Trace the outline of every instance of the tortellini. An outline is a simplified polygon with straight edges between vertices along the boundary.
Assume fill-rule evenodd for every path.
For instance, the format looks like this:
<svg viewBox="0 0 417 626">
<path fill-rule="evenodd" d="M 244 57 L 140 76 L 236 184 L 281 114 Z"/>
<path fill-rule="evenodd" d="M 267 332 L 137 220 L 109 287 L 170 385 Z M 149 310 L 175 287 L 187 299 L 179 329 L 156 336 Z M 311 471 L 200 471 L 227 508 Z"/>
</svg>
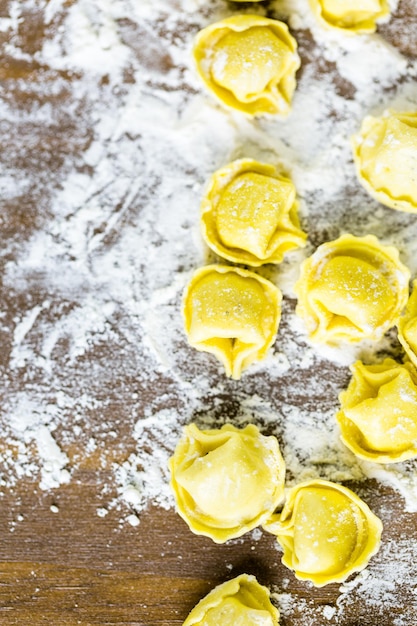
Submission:
<svg viewBox="0 0 417 626">
<path fill-rule="evenodd" d="M 276 535 L 283 550 L 282 564 L 294 571 L 296 577 L 302 580 L 309 580 L 318 587 L 331 583 L 344 581 L 350 574 L 361 570 L 367 565 L 369 560 L 379 549 L 382 523 L 370 510 L 368 506 L 352 491 L 340 485 L 322 480 L 311 480 L 296 486 L 289 492 L 286 503 L 280 515 L 273 516 L 263 528 Z"/>
<path fill-rule="evenodd" d="M 378 21 L 388 17 L 390 13 L 389 0 L 310 0 L 312 8 L 321 23 L 326 27 L 340 29 L 350 33 L 367 33 L 374 32 Z"/>
<path fill-rule="evenodd" d="M 235 15 L 204 28 L 196 37 L 194 48 L 194 55 L 199 73 L 204 83 L 223 104 L 251 115 L 270 113 L 275 114 L 288 114 L 296 83 L 295 74 L 300 65 L 296 41 L 290 34 L 286 25 L 279 21 L 254 15 Z"/>
<path fill-rule="evenodd" d="M 376 200 L 391 208 L 408 212 L 417 212 L 417 112 L 401 113 L 387 110 L 381 117 L 367 117 L 363 120 L 360 133 L 354 136 L 352 140 L 354 160 L 358 177 L 362 185 Z"/>
<path fill-rule="evenodd" d="M 264 358 L 275 339 L 280 319 L 282 295 L 278 288 L 269 281 L 248 270 L 220 265 L 210 265 L 196 270 L 185 292 L 183 309 L 186 333 L 190 344 L 198 350 L 214 354 L 224 365 L 227 375 L 239 380 L 242 371 L 252 362 Z"/>
<path fill-rule="evenodd" d="M 405 314 L 400 319 L 398 323 L 398 337 L 408 357 L 416 369 L 417 367 L 417 280 L 414 280 L 412 292 L 406 307 Z"/>
<path fill-rule="evenodd" d="M 279 626 L 279 611 L 271 604 L 269 589 L 259 584 L 255 577 L 251 575 L 243 574 L 235 578 L 217 586 L 195 606 L 183 624 L 183 626 Z"/>
<path fill-rule="evenodd" d="M 359 361 L 351 367 L 353 377 L 347 389 L 340 394 L 341 410 L 336 416 L 341 429 L 342 439 L 346 446 L 355 454 L 363 459 L 381 463 L 399 462 L 417 456 L 417 385 L 416 374 L 410 363 L 402 365 L 388 358 L 382 364 L 366 365 Z"/>
<path fill-rule="evenodd" d="M 203 235 L 207 243 L 219 256 L 234 262 L 257 266 L 267 263 L 280 263 L 288 250 L 305 245 L 306 235 L 299 228 L 295 187 L 290 179 L 278 173 L 273 166 L 248 159 L 243 159 L 234 162 L 215 172 L 202 203 L 201 222 Z"/>
<path fill-rule="evenodd" d="M 355 342 L 365 339 L 377 340 L 396 323 L 407 301 L 410 272 L 400 261 L 398 252 L 394 247 L 382 245 L 375 236 L 355 237 L 348 234 L 320 246 L 301 266 L 301 275 L 295 286 L 295 290 L 298 297 L 297 313 L 304 321 L 312 341 L 333 345 L 343 342 Z"/>
<path fill-rule="evenodd" d="M 255 425 L 249 425 L 241 430 L 231 425 L 225 425 L 221 429 L 201 430 L 193 423 L 185 427 L 184 432 L 169 463 L 171 474 L 171 485 L 176 501 L 177 511 L 194 533 L 207 536 L 217 543 L 223 543 L 230 539 L 238 537 L 262 523 L 271 515 L 282 499 L 284 490 L 285 466 L 276 437 L 270 436 L 262 436 Z"/>
</svg>

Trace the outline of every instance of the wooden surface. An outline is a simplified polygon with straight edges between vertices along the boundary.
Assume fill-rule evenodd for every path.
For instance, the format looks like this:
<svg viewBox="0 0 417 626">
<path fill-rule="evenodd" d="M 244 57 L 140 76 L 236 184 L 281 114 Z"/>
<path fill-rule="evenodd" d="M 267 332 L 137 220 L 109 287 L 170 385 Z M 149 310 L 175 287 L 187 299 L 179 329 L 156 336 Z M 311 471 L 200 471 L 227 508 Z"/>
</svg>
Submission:
<svg viewBox="0 0 417 626">
<path fill-rule="evenodd" d="M 168 511 L 150 506 L 140 517 L 140 524 L 135 529 L 123 521 L 123 515 L 115 508 L 102 518 L 96 512 L 103 504 L 103 490 L 109 483 L 106 469 L 93 454 L 80 462 L 81 449 L 104 423 L 106 431 L 117 431 L 117 441 L 108 451 L 108 461 L 123 462 L 135 448 L 131 434 L 131 394 L 140 394 L 142 410 L 172 385 L 169 374 L 155 376 L 149 384 L 141 375 L 135 349 L 120 333 L 117 345 L 97 346 L 74 367 L 65 360 L 65 343 L 57 347 L 56 362 L 62 365 L 49 387 L 30 364 L 17 370 L 9 370 L 10 334 L 17 316 L 48 297 L 54 303 L 48 314 L 53 322 L 60 310 L 73 304 L 48 293 L 38 275 L 23 289 L 2 288 L 1 369 L 5 399 L 37 384 L 46 397 L 60 389 L 76 398 L 88 389 L 104 402 L 98 410 L 90 406 L 79 443 L 65 446 L 65 433 L 73 431 L 72 421 L 61 424 L 56 434 L 75 469 L 69 484 L 54 490 L 39 490 L 39 481 L 28 476 L 1 488 L 0 511 L 0 625 L 20 626 L 50 624 L 57 626 L 93 625 L 179 626 L 199 599 L 215 585 L 242 572 L 255 574 L 261 583 L 296 600 L 296 607 L 283 613 L 282 626 L 336 625 L 341 626 L 415 626 L 417 622 L 417 598 L 415 585 L 390 588 L 389 610 L 384 610 L 384 598 L 365 603 L 358 592 L 332 621 L 321 608 L 325 606 L 334 607 L 340 595 L 339 584 L 317 589 L 296 580 L 280 563 L 281 554 L 273 537 L 264 534 L 258 539 L 252 534 L 223 546 L 214 545 L 210 540 L 192 535 L 172 509 Z M 2 48 L 0 71 L 2 98 L 19 112 L 21 123 L 5 119 L 1 122 L 2 144 L 0 159 L 3 168 L 14 166 L 22 172 L 23 192 L 4 199 L 0 218 L 3 271 L 33 234 L 48 226 L 51 196 L 58 189 L 69 162 L 73 167 L 91 140 L 87 103 L 77 100 L 69 87 L 77 81 L 77 76 L 65 70 L 54 70 L 39 63 L 36 56 L 52 27 L 45 28 L 43 3 L 22 2 L 24 16 L 14 43 L 28 54 L 23 58 L 7 48 L 7 32 L 0 32 Z M 404 502 L 398 494 L 371 481 L 357 486 L 373 510 L 385 520 L 385 544 L 417 542 L 416 515 L 404 513 Z M 417 14 L 412 1 L 401 3 L 397 19 L 380 30 L 384 36 L 412 58 L 416 55 Z M 25 112 L 35 106 L 50 105 L 53 114 L 51 123 L 25 121 Z M 375 557 L 371 571 L 380 573 L 398 557 L 386 552 Z M 7 17 L 11 2 L 1 2 L 1 15 Z M 114 484 L 106 494 L 106 502 L 117 496 Z M 313 404 L 321 399 L 300 397 L 300 402 L 309 401 Z M 103 448 L 112 439 L 101 433 Z M 245 392 L 258 391 L 255 380 Z M 110 357 L 115 365 L 110 369 L 103 365 Z M 72 3 L 63 2 L 63 13 Z M 3 454 L 8 445 L 5 441 L 1 448 Z M 59 28 L 59 15 L 53 26 Z"/>
<path fill-rule="evenodd" d="M 210 540 L 193 536 L 174 512 L 152 509 L 142 516 L 139 527 L 119 526 L 119 515 L 114 512 L 102 519 L 96 516 L 97 487 L 90 484 L 86 474 L 66 487 L 61 487 L 58 494 L 36 492 L 30 484 L 22 484 L 17 494 L 3 496 L 1 511 L 0 623 L 18 625 L 51 623 L 66 626 L 94 624 L 141 626 L 175 626 L 181 624 L 195 603 L 215 585 L 243 572 L 255 574 L 261 583 L 291 594 L 302 614 L 281 619 L 283 626 L 314 623 L 306 620 L 306 615 L 322 626 L 330 622 L 319 613 L 320 606 L 336 606 L 340 585 L 330 585 L 320 589 L 312 589 L 310 585 L 297 581 L 280 563 L 280 553 L 276 548 L 274 538 L 265 534 L 258 540 L 250 535 L 222 546 L 215 545 Z M 337 623 L 346 626 L 392 626 L 398 616 L 405 616 L 403 623 L 412 626 L 417 609 L 414 587 L 390 590 L 389 611 L 382 606 L 365 606 L 359 597 L 349 605 Z M 402 502 L 394 493 L 371 484 L 368 492 L 360 487 L 374 511 L 381 514 L 387 506 L 396 513 L 384 530 L 384 539 L 388 542 L 400 536 L 411 541 L 417 540 L 415 515 L 402 513 Z M 15 523 L 13 533 L 6 530 L 15 519 L 8 515 L 9 507 L 17 497 L 20 503 L 20 510 L 23 520 Z M 384 568 L 383 556 L 374 558 L 373 568 Z M 59 512 L 54 514 L 50 508 L 52 502 L 58 504 Z"/>
</svg>

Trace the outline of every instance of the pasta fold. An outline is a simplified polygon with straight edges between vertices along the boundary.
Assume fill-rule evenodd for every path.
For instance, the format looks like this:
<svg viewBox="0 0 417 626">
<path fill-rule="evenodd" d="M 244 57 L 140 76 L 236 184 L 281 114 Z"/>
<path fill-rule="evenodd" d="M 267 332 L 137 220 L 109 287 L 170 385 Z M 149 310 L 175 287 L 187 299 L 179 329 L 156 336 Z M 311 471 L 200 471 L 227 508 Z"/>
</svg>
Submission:
<svg viewBox="0 0 417 626">
<path fill-rule="evenodd" d="M 251 575 L 243 574 L 235 578 L 217 586 L 195 606 L 183 624 L 185 626 L 279 626 L 279 611 L 271 604 L 269 589 L 259 584 L 255 577 Z"/>
<path fill-rule="evenodd" d="M 280 263 L 287 251 L 305 245 L 306 235 L 299 227 L 298 210 L 295 187 L 290 179 L 276 171 L 273 166 L 248 159 L 242 159 L 229 164 L 215 172 L 202 202 L 201 213 L 202 234 L 209 247 L 220 256 L 230 261 L 253 266 L 259 266 L 266 263 Z"/>
<path fill-rule="evenodd" d="M 332 345 L 342 342 L 356 342 L 365 339 L 377 340 L 390 328 L 396 324 L 407 301 L 410 272 L 401 262 L 396 248 L 382 245 L 375 236 L 355 237 L 347 233 L 336 240 L 323 244 L 302 264 L 300 277 L 295 286 L 295 291 L 298 297 L 297 313 L 304 321 L 311 340 Z"/>
<path fill-rule="evenodd" d="M 369 560 L 379 549 L 382 524 L 369 508 L 354 492 L 338 484 L 323 480 L 310 480 L 291 489 L 281 514 L 272 516 L 263 528 L 275 535 L 283 550 L 282 562 L 301 580 L 310 580 L 317 588 L 331 583 L 344 581 L 351 574 L 365 568 Z"/>
<path fill-rule="evenodd" d="M 277 114 L 286 114 L 290 111 L 291 102 L 296 83 L 295 74 L 300 65 L 296 42 L 283 22 L 254 15 L 236 15 L 210 25 L 199 32 L 194 42 L 194 56 L 199 74 L 207 88 L 224 104 L 252 116 L 268 113 Z"/>
<path fill-rule="evenodd" d="M 381 364 L 365 365 L 359 361 L 351 367 L 352 379 L 347 389 L 340 393 L 341 410 L 335 415 L 341 430 L 341 437 L 346 446 L 358 457 L 378 463 L 390 463 L 403 461 L 417 456 L 417 385 L 416 372 L 410 363 L 400 364 L 387 357 Z"/>
<path fill-rule="evenodd" d="M 386 206 L 394 209 L 413 213 L 417 212 L 417 112 L 401 113 L 387 110 L 381 117 L 367 117 L 363 120 L 360 132 L 352 138 L 352 144 L 354 160 L 359 181 L 372 197 Z"/>
<path fill-rule="evenodd" d="M 171 485 L 176 501 L 177 511 L 194 533 L 207 536 L 218 544 L 240 536 L 264 522 L 273 512 L 283 497 L 285 473 L 285 464 L 280 451 L 277 439 L 272 436 L 263 436 L 255 425 L 249 425 L 241 430 L 228 424 L 219 429 L 201 430 L 194 423 L 184 427 L 184 432 L 169 463 L 171 474 Z"/>
<path fill-rule="evenodd" d="M 252 272 L 239 268 L 220 265 L 211 265 L 199 269 L 194 274 L 184 294 L 183 309 L 185 328 L 189 343 L 198 350 L 212 353 L 221 361 L 225 368 L 227 376 L 239 379 L 243 370 L 252 362 L 264 358 L 275 339 L 280 319 L 282 295 L 278 288 L 269 281 Z"/>
</svg>

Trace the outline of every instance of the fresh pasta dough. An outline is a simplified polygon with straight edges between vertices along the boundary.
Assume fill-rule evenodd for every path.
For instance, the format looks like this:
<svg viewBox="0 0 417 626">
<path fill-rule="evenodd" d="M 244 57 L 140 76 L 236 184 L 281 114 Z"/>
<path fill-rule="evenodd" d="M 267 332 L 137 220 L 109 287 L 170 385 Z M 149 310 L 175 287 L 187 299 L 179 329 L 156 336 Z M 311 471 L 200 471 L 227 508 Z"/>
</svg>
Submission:
<svg viewBox="0 0 417 626">
<path fill-rule="evenodd" d="M 217 543 L 223 543 L 229 539 L 238 537 L 262 523 L 271 515 L 283 497 L 285 473 L 285 466 L 276 437 L 261 435 L 257 427 L 252 425 L 239 429 L 231 425 L 224 425 L 221 429 L 201 430 L 193 423 L 184 428 L 184 432 L 169 463 L 171 474 L 171 485 L 176 501 L 177 511 L 194 533 L 207 536 Z"/>
<path fill-rule="evenodd" d="M 350 574 L 361 570 L 367 565 L 369 560 L 379 549 L 382 524 L 365 503 L 352 491 L 338 484 L 322 480 L 310 480 L 291 489 L 281 514 L 272 516 L 264 528 L 275 535 L 283 549 L 282 563 L 293 571 L 296 577 L 302 580 L 309 580 L 318 587 L 331 583 L 344 581 Z"/>
<path fill-rule="evenodd" d="M 400 319 L 398 323 L 398 337 L 408 357 L 415 368 L 417 368 L 417 278 L 413 283 L 413 287 L 411 295 L 408 301 L 404 315 Z"/>
<path fill-rule="evenodd" d="M 248 159 L 242 159 L 229 164 L 215 173 L 202 202 L 201 223 L 203 236 L 210 248 L 220 256 L 230 261 L 255 266 L 267 263 L 280 263 L 287 251 L 305 245 L 306 235 L 299 227 L 298 210 L 295 187 L 290 179 L 278 173 L 273 166 Z"/>
<path fill-rule="evenodd" d="M 309 0 L 315 14 L 324 27 L 338 29 L 350 33 L 370 33 L 376 30 L 377 22 L 388 17 L 390 13 L 390 9 L 388 0 L 345 0 Z"/>
<path fill-rule="evenodd" d="M 363 120 L 360 132 L 352 138 L 353 153 L 357 174 L 360 182 L 372 197 L 388 207 L 408 212 L 417 212 L 417 112 L 401 113 L 387 110 L 381 117 L 367 117 Z"/>
<path fill-rule="evenodd" d="M 264 358 L 275 339 L 280 319 L 281 291 L 269 281 L 248 270 L 221 265 L 210 265 L 196 270 L 185 292 L 183 308 L 185 328 L 189 343 L 198 350 L 212 353 L 221 361 L 225 368 L 227 375 L 239 380 L 242 371 L 252 362 Z"/>
<path fill-rule="evenodd" d="M 378 339 L 390 328 L 395 325 L 407 301 L 410 272 L 400 261 L 398 252 L 393 246 L 384 246 L 373 236 L 357 237 L 347 234 L 334 241 L 323 244 L 302 264 L 300 277 L 295 286 L 295 291 L 298 297 L 297 314 L 304 320 L 307 330 L 312 341 L 333 345 L 343 342 L 355 342 L 365 339 Z"/>
<path fill-rule="evenodd" d="M 243 574 L 216 587 L 195 606 L 183 624 L 183 626 L 279 626 L 279 611 L 271 604 L 269 589 L 259 584 L 253 575 Z"/>
<path fill-rule="evenodd" d="M 289 112 L 293 93 L 296 85 L 295 74 L 300 65 L 296 41 L 290 34 L 286 25 L 279 21 L 254 15 L 236 15 L 215 23 L 203 29 L 196 37 L 194 47 L 194 54 L 199 74 L 207 87 L 223 104 L 251 115 L 270 113 L 275 114 L 285 114 Z"/>
<path fill-rule="evenodd" d="M 389 463 L 402 461 L 417 456 L 417 374 L 410 363 L 400 364 L 387 357 L 381 364 L 365 365 L 359 361 L 351 367 L 352 379 L 347 389 L 340 394 L 341 409 L 335 417 L 340 425 L 342 441 L 358 457 L 378 463 Z"/>
</svg>

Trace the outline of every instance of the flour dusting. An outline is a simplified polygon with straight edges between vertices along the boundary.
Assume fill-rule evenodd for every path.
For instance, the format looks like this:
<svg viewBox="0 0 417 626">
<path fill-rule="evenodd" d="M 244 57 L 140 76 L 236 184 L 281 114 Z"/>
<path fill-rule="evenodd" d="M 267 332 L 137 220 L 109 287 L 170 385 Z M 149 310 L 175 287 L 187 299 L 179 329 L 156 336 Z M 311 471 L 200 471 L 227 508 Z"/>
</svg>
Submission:
<svg viewBox="0 0 417 626">
<path fill-rule="evenodd" d="M 295 311 L 294 287 L 302 260 L 319 245 L 348 231 L 359 237 L 371 233 L 399 249 L 402 261 L 417 275 L 417 227 L 414 216 L 384 208 L 367 195 L 356 180 L 349 140 L 367 114 L 379 114 L 387 108 L 417 109 L 415 82 L 417 75 L 414 21 L 401 11 L 406 2 L 393 3 L 394 16 L 373 35 L 347 37 L 323 29 L 313 17 L 307 0 L 298 0 L 238 5 L 220 0 L 85 0 L 38 2 L 11 0 L 0 19 L 5 52 L 21 69 L 20 77 L 12 76 L 4 65 L 0 93 L 1 132 L 8 137 L 9 152 L 1 154 L 0 188 L 6 208 L 0 218 L 2 243 L 1 370 L 3 382 L 0 479 L 3 489 L 11 489 L 23 478 L 33 481 L 34 488 L 58 490 L 94 459 L 95 467 L 108 470 L 108 483 L 96 485 L 103 501 L 98 517 L 116 507 L 122 522 L 140 529 L 141 513 L 150 505 L 173 508 L 167 465 L 184 424 L 194 421 L 201 427 L 254 423 L 266 434 L 276 434 L 287 464 L 287 486 L 312 478 L 360 482 L 369 477 L 389 485 L 402 495 L 406 511 L 417 512 L 417 478 L 413 461 L 381 467 L 359 461 L 342 445 L 334 417 L 340 392 L 349 382 L 348 366 L 356 357 L 372 362 L 402 354 L 394 329 L 379 342 L 349 350 L 319 350 L 310 344 Z M 227 380 L 213 356 L 194 351 L 187 343 L 180 314 L 182 293 L 193 271 L 214 258 L 204 245 L 199 230 L 199 204 L 213 170 L 243 156 L 283 167 L 293 179 L 299 196 L 302 227 L 310 234 L 306 250 L 291 252 L 280 266 L 259 268 L 259 273 L 277 283 L 285 293 L 278 339 L 265 360 L 250 367 L 238 382 Z M 285 119 L 268 116 L 252 120 L 220 106 L 200 84 L 191 57 L 192 40 L 198 30 L 239 10 L 286 20 L 298 42 L 302 65 L 290 115 Z M 416 579 L 417 546 L 386 541 L 371 570 L 356 577 L 354 586 L 343 588 L 337 606 L 315 607 L 281 588 L 274 595 L 283 615 L 299 616 L 300 624 L 337 623 L 350 603 L 363 603 L 365 620 L 367 606 L 387 607 L 397 588 Z M 411 626 L 416 597 L 410 587 L 410 606 L 393 618 L 393 626 Z M 23 26 L 42 29 L 39 46 L 33 46 Z"/>
</svg>

